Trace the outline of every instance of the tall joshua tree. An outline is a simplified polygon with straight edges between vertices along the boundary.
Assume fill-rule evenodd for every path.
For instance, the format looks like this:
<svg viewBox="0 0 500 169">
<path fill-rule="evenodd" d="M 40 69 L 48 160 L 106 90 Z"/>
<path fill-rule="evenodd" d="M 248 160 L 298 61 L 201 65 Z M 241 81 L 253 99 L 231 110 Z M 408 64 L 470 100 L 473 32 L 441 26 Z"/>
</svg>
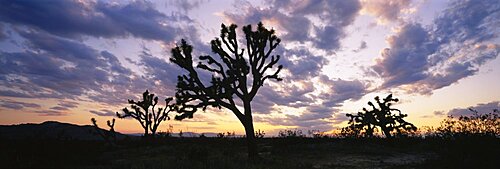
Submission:
<svg viewBox="0 0 500 169">
<path fill-rule="evenodd" d="M 174 111 L 175 104 L 170 102 L 174 99 L 170 97 L 165 99 L 165 107 L 158 107 L 156 111 L 155 111 L 158 101 L 158 97 L 156 97 L 151 92 L 151 95 L 147 89 L 142 95 L 142 101 L 127 100 L 132 110 L 127 109 L 129 108 L 123 108 L 123 115 L 116 111 L 116 115 L 120 118 L 124 118 L 131 117 L 136 120 L 140 123 L 144 130 L 144 137 L 155 136 L 157 130 L 159 126 L 162 121 L 170 120 L 170 117 L 167 115 L 172 111 Z"/>
<path fill-rule="evenodd" d="M 193 47 L 182 40 L 180 45 L 172 49 L 172 57 L 169 59 L 174 63 L 187 71 L 187 73 L 178 77 L 176 99 L 178 106 L 177 111 L 181 114 L 175 117 L 180 120 L 186 118 L 192 118 L 197 109 L 201 108 L 204 110 L 209 106 L 215 107 L 220 109 L 223 107 L 233 112 L 245 128 L 248 150 L 248 155 L 251 160 L 255 160 L 258 157 L 253 124 L 251 103 L 258 91 L 263 85 L 266 80 L 271 79 L 281 81 L 278 75 L 283 65 L 277 65 L 280 55 L 272 55 L 272 51 L 278 46 L 281 40 L 275 35 L 275 31 L 266 29 L 260 22 L 257 28 L 254 32 L 251 25 L 244 26 L 243 31 L 245 35 L 246 44 L 239 44 L 236 34 L 237 26 L 233 24 L 228 27 L 222 23 L 220 38 L 216 38 L 211 41 L 211 49 L 219 57 L 205 56 L 199 56 L 199 63 L 195 65 L 192 54 Z M 200 71 L 211 73 L 211 83 L 204 82 L 200 76 L 207 76 Z M 244 107 L 241 110 L 238 106 Z"/>
<path fill-rule="evenodd" d="M 360 131 L 364 131 L 364 134 L 368 137 L 372 137 L 374 131 L 376 127 L 380 127 L 381 130 L 388 139 L 394 136 L 390 133 L 395 131 L 399 134 L 401 134 L 403 130 L 410 131 L 415 131 L 417 128 L 413 124 L 406 121 L 402 118 L 409 116 L 406 114 L 402 114 L 399 109 L 391 108 L 392 103 L 400 101 L 396 98 L 392 98 L 392 93 L 385 98 L 381 101 L 377 95 L 375 98 L 378 109 L 371 101 L 367 104 L 372 107 L 372 110 L 363 109 L 364 112 L 359 112 L 355 115 L 351 114 L 346 114 L 346 116 L 350 117 L 349 124 L 351 125 L 346 128 L 357 132 L 354 133 L 359 133 Z"/>
</svg>

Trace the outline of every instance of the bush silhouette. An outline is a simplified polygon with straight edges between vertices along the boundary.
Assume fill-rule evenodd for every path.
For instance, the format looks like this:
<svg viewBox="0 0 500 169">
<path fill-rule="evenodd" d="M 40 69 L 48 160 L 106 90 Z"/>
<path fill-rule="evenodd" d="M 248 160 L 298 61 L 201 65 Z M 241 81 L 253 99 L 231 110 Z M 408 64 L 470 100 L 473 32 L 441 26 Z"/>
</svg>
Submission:
<svg viewBox="0 0 500 169">
<path fill-rule="evenodd" d="M 283 130 L 280 130 L 278 133 L 278 137 L 281 138 L 301 138 L 306 137 L 305 133 L 304 135 L 302 131 L 303 130 L 295 129 L 287 129 Z"/>
<path fill-rule="evenodd" d="M 262 130 L 258 129 L 260 130 L 255 131 L 255 137 L 261 139 L 259 138 L 264 138 L 266 133 Z"/>
<path fill-rule="evenodd" d="M 123 108 L 123 115 L 116 111 L 116 115 L 120 118 L 124 118 L 131 117 L 139 122 L 144 130 L 144 137 L 148 137 L 150 136 L 154 137 L 159 126 L 163 121 L 170 120 L 169 113 L 174 110 L 175 104 L 169 104 L 174 99 L 170 97 L 165 99 L 165 107 L 158 107 L 156 112 L 155 109 L 158 102 L 158 97 L 156 97 L 151 92 L 151 95 L 147 89 L 142 95 L 142 101 L 127 100 L 129 104 L 132 109 L 132 111 L 127 108 Z"/>
<path fill-rule="evenodd" d="M 436 129 L 435 134 L 440 137 L 449 138 L 464 136 L 487 136 L 500 137 L 500 123 L 499 112 L 496 108 L 492 113 L 481 114 L 477 111 L 471 108 L 469 109 L 473 114 L 470 116 L 465 116 L 463 115 L 457 118 L 450 116 L 442 121 L 440 126 Z"/>
<path fill-rule="evenodd" d="M 375 98 L 378 109 L 372 102 L 368 102 L 368 105 L 372 107 L 372 111 L 364 108 L 363 109 L 364 112 L 359 112 L 356 114 L 346 114 L 346 116 L 350 118 L 349 122 L 349 126 L 342 129 L 342 135 L 347 136 L 358 136 L 373 137 L 374 133 L 377 129 L 377 127 L 380 128 L 384 135 L 388 138 L 393 137 L 392 133 L 395 132 L 398 136 L 402 135 L 405 131 L 415 131 L 418 129 L 412 124 L 406 121 L 402 118 L 407 117 L 407 114 L 402 114 L 400 110 L 398 109 L 391 108 L 392 103 L 400 101 L 396 98 L 392 98 L 392 93 L 385 98 L 381 101 L 377 95 Z"/>
<path fill-rule="evenodd" d="M 194 113 L 201 107 L 204 111 L 209 106 L 215 107 L 220 109 L 223 107 L 234 113 L 245 128 L 249 158 L 252 160 L 258 157 L 255 139 L 251 103 L 258 91 L 264 84 L 266 80 L 271 79 L 280 81 L 278 74 L 282 68 L 282 65 L 277 65 L 280 58 L 280 55 L 272 55 L 272 51 L 279 45 L 281 40 L 276 36 L 274 30 L 269 30 L 259 23 L 256 31 L 253 31 L 251 25 L 244 26 L 243 31 L 245 35 L 246 44 L 240 45 L 237 38 L 236 31 L 237 26 L 233 24 L 229 26 L 222 24 L 220 38 L 211 41 L 211 50 L 218 55 L 218 57 L 206 56 L 199 56 L 199 63 L 196 65 L 192 55 L 193 47 L 184 40 L 182 40 L 180 45 L 172 49 L 172 54 L 171 61 L 189 73 L 178 77 L 176 100 L 179 107 L 176 110 L 181 114 L 174 118 L 181 120 L 187 118 L 192 118 Z M 202 82 L 203 76 L 208 76 L 201 73 L 207 73 L 211 74 L 211 83 Z M 244 107 L 241 110 L 238 106 Z M 276 65 L 277 69 L 273 69 Z"/>
</svg>

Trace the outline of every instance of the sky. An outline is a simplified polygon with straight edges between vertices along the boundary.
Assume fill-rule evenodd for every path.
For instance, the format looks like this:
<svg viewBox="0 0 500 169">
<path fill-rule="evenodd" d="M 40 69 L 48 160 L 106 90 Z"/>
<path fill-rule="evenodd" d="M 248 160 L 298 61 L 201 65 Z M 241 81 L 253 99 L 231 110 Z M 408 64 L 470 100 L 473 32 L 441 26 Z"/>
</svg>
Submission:
<svg viewBox="0 0 500 169">
<path fill-rule="evenodd" d="M 271 134 L 284 129 L 331 131 L 347 125 L 346 113 L 360 112 L 376 96 L 384 97 L 391 93 L 401 101 L 393 106 L 408 115 L 407 120 L 418 126 L 438 126 L 440 121 L 450 115 L 457 116 L 471 114 L 466 108 L 473 108 L 485 113 L 500 108 L 500 18 L 500 0 L 452 0 L 448 1 L 410 0 L 264 0 L 256 1 L 234 0 L 173 0 L 159 1 L 50 0 L 46 1 L 17 0 L 13 1 L 0 1 L 0 124 L 38 123 L 51 120 L 86 125 L 91 123 L 90 118 L 96 118 L 99 124 L 115 117 L 115 113 L 128 106 L 127 99 L 137 100 L 146 89 L 162 98 L 174 96 L 177 77 L 184 71 L 169 61 L 171 49 L 183 39 L 194 46 L 194 55 L 214 55 L 210 49 L 209 42 L 220 35 L 220 24 L 238 24 L 238 36 L 243 37 L 241 29 L 244 25 L 263 23 L 265 27 L 275 30 L 277 35 L 282 41 L 274 53 L 282 56 L 279 62 L 284 68 L 280 75 L 284 80 L 280 82 L 268 81 L 259 91 L 252 104 L 255 128 Z M 196 112 L 193 119 L 164 121 L 159 130 L 166 131 L 171 125 L 175 132 L 220 132 L 233 131 L 242 134 L 244 129 L 234 114 L 227 110 L 212 108 Z M 115 129 L 121 133 L 142 133 L 140 124 L 130 119 L 117 119 Z"/>
</svg>

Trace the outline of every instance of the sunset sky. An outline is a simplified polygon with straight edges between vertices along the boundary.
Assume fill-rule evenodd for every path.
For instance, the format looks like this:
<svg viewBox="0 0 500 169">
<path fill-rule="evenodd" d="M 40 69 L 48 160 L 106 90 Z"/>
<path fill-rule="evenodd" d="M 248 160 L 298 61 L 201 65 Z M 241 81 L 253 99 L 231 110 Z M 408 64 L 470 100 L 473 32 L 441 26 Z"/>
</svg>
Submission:
<svg viewBox="0 0 500 169">
<path fill-rule="evenodd" d="M 220 24 L 236 23 L 239 30 L 245 25 L 263 22 L 264 26 L 275 29 L 282 43 L 275 53 L 283 56 L 280 62 L 285 68 L 280 75 L 285 79 L 280 82 L 270 81 L 262 87 L 253 102 L 255 128 L 272 134 L 279 130 L 295 128 L 310 130 L 330 131 L 347 125 L 346 113 L 354 113 L 367 106 L 367 102 L 378 96 L 384 97 L 390 93 L 402 101 L 395 106 L 410 116 L 406 120 L 418 126 L 437 126 L 442 119 L 449 115 L 471 114 L 465 109 L 473 107 L 481 112 L 489 112 L 500 107 L 500 0 L 458 0 L 454 1 L 436 0 L 314 0 L 295 1 L 291 0 L 266 0 L 256 1 L 234 0 L 170 0 L 140 1 L 58 0 L 42 1 L 30 0 L 18 1 L 2 0 L 0 4 L 0 124 L 37 123 L 50 120 L 86 125 L 93 116 L 103 125 L 105 121 L 114 118 L 116 112 L 127 106 L 127 99 L 137 99 L 147 89 L 163 98 L 174 95 L 177 78 L 183 71 L 169 61 L 170 49 L 183 38 L 192 44 L 196 55 L 206 54 L 215 55 L 210 51 L 209 42 L 220 34 Z M 226 110 L 209 109 L 205 112 L 197 112 L 193 119 L 164 122 L 160 130 L 164 131 L 172 124 L 175 133 L 180 130 L 194 132 L 219 132 L 232 131 L 243 134 L 243 127 L 232 113 Z M 135 120 L 118 119 L 115 127 L 118 132 L 131 133 L 143 132 L 140 126 Z"/>
</svg>

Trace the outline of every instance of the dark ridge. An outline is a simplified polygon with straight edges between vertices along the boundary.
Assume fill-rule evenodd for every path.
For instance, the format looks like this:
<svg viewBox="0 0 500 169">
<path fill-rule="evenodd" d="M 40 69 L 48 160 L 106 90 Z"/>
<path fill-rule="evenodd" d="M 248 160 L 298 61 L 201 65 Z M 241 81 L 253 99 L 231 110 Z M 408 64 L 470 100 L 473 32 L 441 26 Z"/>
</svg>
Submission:
<svg viewBox="0 0 500 169">
<path fill-rule="evenodd" d="M 0 138 L 4 139 L 15 140 L 104 140 L 96 133 L 96 129 L 90 125 L 77 125 L 73 124 L 54 121 L 46 121 L 40 124 L 32 123 L 21 124 L 11 125 L 0 125 Z M 116 133 L 117 139 L 123 139 L 127 137 L 134 137 L 118 133 Z M 109 132 L 109 131 L 102 129 L 98 129 L 104 132 Z"/>
</svg>

